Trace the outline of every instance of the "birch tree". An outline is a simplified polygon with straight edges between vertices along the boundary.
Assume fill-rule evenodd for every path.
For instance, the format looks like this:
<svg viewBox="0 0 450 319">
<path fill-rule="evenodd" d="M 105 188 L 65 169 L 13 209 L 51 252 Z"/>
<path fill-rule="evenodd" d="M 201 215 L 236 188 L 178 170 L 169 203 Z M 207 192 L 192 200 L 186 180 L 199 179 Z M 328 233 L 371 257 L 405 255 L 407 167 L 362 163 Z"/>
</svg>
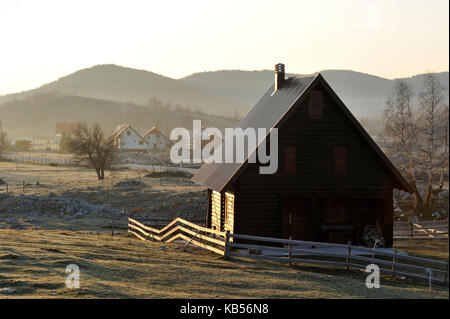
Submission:
<svg viewBox="0 0 450 319">
<path fill-rule="evenodd" d="M 390 141 L 388 151 L 394 163 L 399 167 L 401 172 L 410 183 L 414 191 L 415 205 L 415 210 L 420 209 L 423 205 L 423 199 L 417 185 L 416 173 L 417 169 L 417 161 L 415 149 L 417 140 L 417 118 L 414 114 L 412 107 L 413 90 L 409 84 L 402 80 L 398 80 L 395 84 L 391 97 L 387 100 L 385 109 L 386 123 L 385 129 Z"/>
<path fill-rule="evenodd" d="M 5 150 L 7 147 L 9 143 L 8 142 L 8 138 L 7 134 L 3 129 L 1 121 L 0 123 L 0 159 L 2 155 L 2 154 Z"/>
<path fill-rule="evenodd" d="M 437 115 L 441 113 L 444 101 L 444 89 L 436 75 L 430 73 L 424 74 L 423 87 L 423 91 L 419 94 L 419 99 L 422 112 L 421 135 L 424 141 L 422 150 L 425 154 L 426 160 L 427 181 L 424 196 L 425 204 L 428 208 L 432 200 L 433 192 L 433 183 L 434 181 L 433 174 L 436 164 L 436 142 L 438 126 L 438 120 Z"/>
<path fill-rule="evenodd" d="M 439 200 L 443 189 L 445 176 L 448 175 L 449 167 L 448 169 L 449 162 L 448 157 L 449 159 L 449 105 L 445 105 L 443 108 L 441 118 L 441 123 L 442 123 L 440 132 L 439 136 L 440 136 L 441 151 L 440 166 L 440 177 L 438 191 L 438 196 Z"/>
</svg>

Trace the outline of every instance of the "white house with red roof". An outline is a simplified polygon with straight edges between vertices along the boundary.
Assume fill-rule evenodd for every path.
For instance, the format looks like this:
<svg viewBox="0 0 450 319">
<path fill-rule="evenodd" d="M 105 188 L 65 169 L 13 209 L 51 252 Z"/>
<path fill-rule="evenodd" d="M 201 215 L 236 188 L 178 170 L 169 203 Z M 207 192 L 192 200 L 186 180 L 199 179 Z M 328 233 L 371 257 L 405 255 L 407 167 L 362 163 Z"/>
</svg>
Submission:
<svg viewBox="0 0 450 319">
<path fill-rule="evenodd" d="M 129 125 L 122 124 L 122 125 L 117 126 L 112 136 L 114 140 L 114 144 L 116 148 L 122 151 L 126 151 L 133 152 L 139 151 L 143 152 L 147 151 L 147 144 L 143 137 L 138 133 Z"/>
<path fill-rule="evenodd" d="M 170 140 L 155 127 L 153 127 L 142 136 L 142 137 L 145 141 L 147 145 L 147 149 L 150 151 L 163 151 L 167 150 L 170 146 L 171 144 Z"/>
</svg>

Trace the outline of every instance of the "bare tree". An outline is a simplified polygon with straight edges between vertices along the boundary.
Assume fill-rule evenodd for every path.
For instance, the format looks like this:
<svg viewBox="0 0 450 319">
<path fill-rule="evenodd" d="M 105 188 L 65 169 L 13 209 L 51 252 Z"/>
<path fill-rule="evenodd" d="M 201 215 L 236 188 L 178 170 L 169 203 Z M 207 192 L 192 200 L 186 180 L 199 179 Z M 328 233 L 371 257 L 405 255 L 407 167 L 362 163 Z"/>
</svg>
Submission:
<svg viewBox="0 0 450 319">
<path fill-rule="evenodd" d="M 422 207 L 423 203 L 423 199 L 417 186 L 416 172 L 417 170 L 417 159 L 415 156 L 415 150 L 417 138 L 417 119 L 413 111 L 411 103 L 413 96 L 413 91 L 410 85 L 406 82 L 402 80 L 398 80 L 395 84 L 392 96 L 387 100 L 385 112 L 386 120 L 386 132 L 390 139 L 388 151 L 395 164 L 400 167 L 402 174 L 407 178 L 414 190 L 415 206 L 416 210 Z"/>
<path fill-rule="evenodd" d="M 449 162 L 448 158 L 449 156 L 449 105 L 445 105 L 442 110 L 440 118 L 442 122 L 440 126 L 441 128 L 440 132 L 439 137 L 441 148 L 440 171 L 440 178 L 438 190 L 439 199 L 443 189 L 445 176 L 448 175 L 449 167 L 448 168 Z"/>
<path fill-rule="evenodd" d="M 105 135 L 97 123 L 90 129 L 86 124 L 82 124 L 74 130 L 73 135 L 69 143 L 69 148 L 76 156 L 80 160 L 88 160 L 89 162 L 94 168 L 100 181 L 104 179 L 104 170 L 110 168 L 114 161 L 115 157 L 115 148 L 113 139 L 105 137 Z"/>
<path fill-rule="evenodd" d="M 8 139 L 7 133 L 3 130 L 2 124 L 0 121 L 0 159 L 1 157 L 3 152 L 4 152 L 8 145 L 9 144 Z"/>
<path fill-rule="evenodd" d="M 437 131 L 439 127 L 437 115 L 442 111 L 444 100 L 444 89 L 436 75 L 427 72 L 424 76 L 423 86 L 424 90 L 420 94 L 420 102 L 422 113 L 422 122 L 420 128 L 421 137 L 425 140 L 423 144 L 425 146 L 422 150 L 426 156 L 428 180 L 425 191 L 425 205 L 428 207 L 432 199 L 433 187 L 433 171 L 436 165 L 437 149 L 436 145 Z"/>
</svg>

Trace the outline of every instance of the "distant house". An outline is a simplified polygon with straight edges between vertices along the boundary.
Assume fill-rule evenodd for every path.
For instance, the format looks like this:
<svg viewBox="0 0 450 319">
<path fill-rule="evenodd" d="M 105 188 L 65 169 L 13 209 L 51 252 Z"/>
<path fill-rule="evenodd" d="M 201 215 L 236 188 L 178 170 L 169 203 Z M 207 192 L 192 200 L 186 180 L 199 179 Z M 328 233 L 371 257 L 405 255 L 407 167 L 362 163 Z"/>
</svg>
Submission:
<svg viewBox="0 0 450 319">
<path fill-rule="evenodd" d="M 134 152 L 139 151 L 143 152 L 147 150 L 147 145 L 144 139 L 129 125 L 122 124 L 116 127 L 116 128 L 112 136 L 114 140 L 114 144 L 116 148 L 122 151 Z"/>
<path fill-rule="evenodd" d="M 62 136 L 63 134 L 70 135 L 74 132 L 74 130 L 80 126 L 80 123 L 78 122 L 57 122 L 56 125 L 55 134 L 56 132 L 56 143 L 59 144 Z"/>
<path fill-rule="evenodd" d="M 150 151 L 164 151 L 168 149 L 171 144 L 170 140 L 155 127 L 153 127 L 142 136 L 142 137 L 145 141 L 147 145 L 147 149 Z"/>
<path fill-rule="evenodd" d="M 205 163 L 191 180 L 208 187 L 207 227 L 240 234 L 270 237 L 326 242 L 362 244 L 369 229 L 376 229 L 381 233 L 387 247 L 391 247 L 393 242 L 393 188 L 412 193 L 411 187 L 355 118 L 320 74 L 285 78 L 284 64 L 277 64 L 275 70 L 275 82 L 237 127 L 244 129 L 251 128 L 278 128 L 278 170 L 273 174 L 259 174 L 259 163 L 249 163 L 248 158 L 242 163 Z M 267 136 L 257 145 L 256 152 L 261 143 L 266 143 Z"/>
</svg>

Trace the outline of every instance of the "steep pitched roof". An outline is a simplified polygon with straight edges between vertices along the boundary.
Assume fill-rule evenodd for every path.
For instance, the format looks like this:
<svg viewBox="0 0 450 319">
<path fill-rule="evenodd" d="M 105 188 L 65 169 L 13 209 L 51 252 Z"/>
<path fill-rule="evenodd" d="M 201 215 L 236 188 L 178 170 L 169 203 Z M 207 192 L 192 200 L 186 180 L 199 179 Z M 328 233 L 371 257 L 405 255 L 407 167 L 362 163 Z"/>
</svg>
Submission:
<svg viewBox="0 0 450 319">
<path fill-rule="evenodd" d="M 127 124 L 129 125 L 123 125 L 116 130 L 112 135 L 111 137 L 115 137 L 114 138 L 118 137 L 127 129 L 131 127 L 131 125 Z"/>
<path fill-rule="evenodd" d="M 244 130 L 247 128 L 262 128 L 271 129 L 275 127 L 279 127 L 281 122 L 287 119 L 295 108 L 307 97 L 316 83 L 320 82 L 326 90 L 336 102 L 345 115 L 375 152 L 397 181 L 400 188 L 408 192 L 412 192 L 412 188 L 355 118 L 325 80 L 319 73 L 311 76 L 292 77 L 285 80 L 280 88 L 275 92 L 273 84 L 264 95 L 242 120 L 236 127 Z M 248 165 L 247 161 L 250 154 L 247 154 L 246 160 L 242 163 L 217 163 L 203 164 L 199 171 L 193 176 L 192 180 L 207 187 L 217 191 L 223 191 L 243 170 Z M 257 147 L 265 141 L 263 139 Z"/>
<path fill-rule="evenodd" d="M 168 138 L 155 127 L 152 127 L 150 130 L 145 133 L 142 137 L 144 138 L 150 134 L 158 134 L 162 136 L 167 139 Z"/>
</svg>

